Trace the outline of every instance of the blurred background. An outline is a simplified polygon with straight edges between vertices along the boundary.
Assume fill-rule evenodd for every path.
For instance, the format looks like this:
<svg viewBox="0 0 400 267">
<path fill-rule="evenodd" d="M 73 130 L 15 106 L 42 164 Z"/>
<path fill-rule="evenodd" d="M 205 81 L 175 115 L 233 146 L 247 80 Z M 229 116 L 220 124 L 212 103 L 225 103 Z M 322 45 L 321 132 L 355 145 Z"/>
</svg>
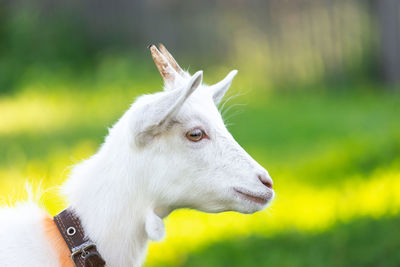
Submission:
<svg viewBox="0 0 400 267">
<path fill-rule="evenodd" d="M 229 213 L 211 215 L 189 210 L 177 210 L 166 219 L 167 239 L 150 245 L 146 266 L 400 266 L 400 97 L 400 0 L 220 0 L 214 1 L 140 0 L 136 1 L 118 0 L 55 1 L 45 0 L 1 0 L 0 5 L 0 204 L 12 204 L 27 197 L 24 181 L 29 180 L 41 203 L 54 215 L 66 206 L 56 188 L 67 178 L 71 166 L 95 153 L 112 125 L 140 94 L 161 91 L 162 81 L 147 49 L 149 43 L 164 43 L 181 65 L 192 73 L 203 68 L 206 83 L 218 82 L 232 69 L 240 70 L 222 111 L 229 129 L 241 145 L 271 173 L 277 194 L 276 199 L 268 210 L 252 215 Z"/>
</svg>

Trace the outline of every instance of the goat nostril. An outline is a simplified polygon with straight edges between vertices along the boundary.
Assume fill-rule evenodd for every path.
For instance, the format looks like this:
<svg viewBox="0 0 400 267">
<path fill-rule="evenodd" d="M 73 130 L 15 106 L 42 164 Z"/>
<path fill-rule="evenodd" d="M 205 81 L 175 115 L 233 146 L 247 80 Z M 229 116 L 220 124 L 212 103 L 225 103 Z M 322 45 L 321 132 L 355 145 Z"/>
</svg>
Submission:
<svg viewBox="0 0 400 267">
<path fill-rule="evenodd" d="M 266 181 L 261 183 L 265 184 L 264 185 L 271 189 L 273 188 L 272 182 L 268 181 Z"/>
<path fill-rule="evenodd" d="M 271 179 L 270 178 L 266 178 L 266 177 L 262 175 L 258 175 L 259 180 L 267 187 L 271 189 L 273 188 L 273 184 Z"/>
</svg>

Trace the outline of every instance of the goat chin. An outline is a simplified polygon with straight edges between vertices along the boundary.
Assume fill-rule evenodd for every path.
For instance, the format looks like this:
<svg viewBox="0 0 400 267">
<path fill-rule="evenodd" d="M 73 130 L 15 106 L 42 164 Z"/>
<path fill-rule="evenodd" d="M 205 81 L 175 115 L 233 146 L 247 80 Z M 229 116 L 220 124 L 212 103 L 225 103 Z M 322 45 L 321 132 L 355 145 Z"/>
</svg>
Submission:
<svg viewBox="0 0 400 267">
<path fill-rule="evenodd" d="M 219 83 L 209 86 L 202 84 L 203 72 L 199 71 L 192 75 L 182 70 L 164 46 L 150 46 L 152 56 L 165 82 L 164 91 L 140 97 L 110 130 L 104 143 L 96 154 L 74 167 L 63 188 L 65 194 L 69 201 L 69 206 L 80 218 L 85 232 L 90 239 L 95 242 L 98 250 L 109 266 L 140 266 L 144 260 L 148 239 L 159 241 L 164 238 L 165 230 L 162 218 L 166 216 L 176 207 L 193 207 L 210 212 L 233 210 L 245 213 L 252 213 L 262 209 L 273 199 L 272 181 L 267 171 L 254 160 L 234 139 L 225 126 L 217 107 L 238 71 L 232 71 Z M 26 204 L 12 208 L 0 209 L 0 261 L 3 266 L 38 266 L 42 267 L 69 266 L 62 260 L 69 255 L 60 255 L 60 248 L 54 246 L 45 222 L 49 217 L 43 211 L 33 204 Z"/>
</svg>

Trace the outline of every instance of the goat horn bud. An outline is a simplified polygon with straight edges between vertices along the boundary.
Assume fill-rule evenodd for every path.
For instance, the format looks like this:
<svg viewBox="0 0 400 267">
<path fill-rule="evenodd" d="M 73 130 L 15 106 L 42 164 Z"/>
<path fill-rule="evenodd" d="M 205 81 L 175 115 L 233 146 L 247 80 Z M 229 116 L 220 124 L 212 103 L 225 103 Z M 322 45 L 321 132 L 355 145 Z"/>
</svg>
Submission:
<svg viewBox="0 0 400 267">
<path fill-rule="evenodd" d="M 184 72 L 172 55 L 169 52 L 166 48 L 162 43 L 159 43 L 159 49 L 161 52 L 166 58 L 168 62 L 173 68 L 177 73 L 183 76 L 184 74 Z"/>
<path fill-rule="evenodd" d="M 171 71 L 170 67 L 166 58 L 157 48 L 155 45 L 150 45 L 149 48 L 153 59 L 156 66 L 160 73 L 163 78 L 164 82 L 167 83 L 173 82 L 174 78 L 174 75 Z"/>
</svg>

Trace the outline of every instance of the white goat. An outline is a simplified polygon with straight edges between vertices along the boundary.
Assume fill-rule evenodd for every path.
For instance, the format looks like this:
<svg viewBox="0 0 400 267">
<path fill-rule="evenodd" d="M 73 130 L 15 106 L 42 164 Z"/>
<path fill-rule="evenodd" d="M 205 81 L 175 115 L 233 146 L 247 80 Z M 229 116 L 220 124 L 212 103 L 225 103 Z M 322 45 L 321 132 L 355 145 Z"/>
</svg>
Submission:
<svg viewBox="0 0 400 267">
<path fill-rule="evenodd" d="M 64 188 L 70 203 L 70 208 L 80 217 L 85 233 L 96 243 L 98 250 L 109 266 L 121 267 L 128 266 L 140 266 L 144 260 L 148 240 L 162 240 L 165 231 L 162 219 L 175 209 L 187 207 L 207 212 L 237 211 L 243 213 L 251 213 L 262 210 L 273 199 L 272 181 L 267 172 L 241 148 L 228 131 L 216 107 L 229 87 L 237 71 L 232 71 L 220 82 L 211 86 L 202 85 L 202 71 L 198 71 L 192 76 L 182 70 L 164 46 L 160 45 L 159 51 L 154 45 L 150 47 L 153 58 L 165 82 L 165 91 L 140 97 L 112 128 L 104 143 L 96 154 L 76 166 L 73 170 Z M 32 203 L 11 208 L 0 209 L 0 266 L 26 267 L 33 266 L 48 267 L 61 266 L 73 266 L 62 240 L 56 232 L 52 218 Z"/>
</svg>

